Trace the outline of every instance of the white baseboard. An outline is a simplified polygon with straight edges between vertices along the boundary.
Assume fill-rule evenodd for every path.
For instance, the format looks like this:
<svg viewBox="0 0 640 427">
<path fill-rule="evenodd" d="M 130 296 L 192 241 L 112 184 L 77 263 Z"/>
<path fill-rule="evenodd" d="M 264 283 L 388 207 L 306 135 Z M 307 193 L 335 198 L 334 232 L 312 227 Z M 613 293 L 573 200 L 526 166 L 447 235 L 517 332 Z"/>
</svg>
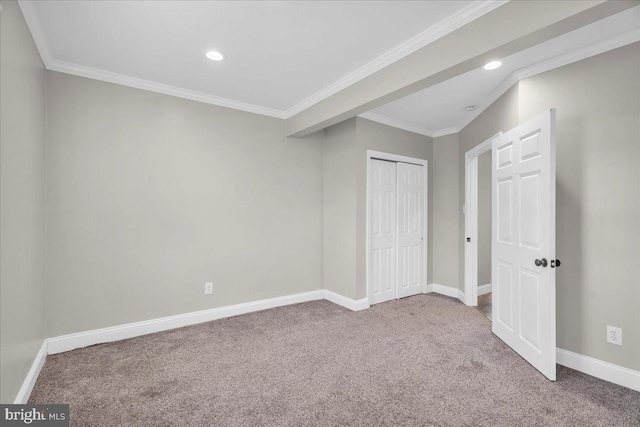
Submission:
<svg viewBox="0 0 640 427">
<path fill-rule="evenodd" d="M 492 288 L 491 284 L 484 284 L 486 285 L 482 285 L 478 286 L 478 296 L 486 294 L 492 292 Z"/>
<path fill-rule="evenodd" d="M 425 293 L 432 292 L 458 299 L 463 303 L 465 303 L 465 296 L 463 292 L 457 288 L 442 285 L 434 283 L 425 286 Z"/>
<path fill-rule="evenodd" d="M 622 386 L 638 391 L 640 391 L 640 372 L 623 367 L 614 364 L 559 348 L 556 351 L 557 364 L 579 371 L 591 376 Z M 440 285 L 435 283 L 424 286 L 424 293 L 432 292 L 459 299 L 464 304 L 464 293 L 456 288 Z M 491 292 L 491 284 L 478 286 L 478 295 L 485 293 Z M 482 293 L 481 289 L 488 290 Z"/>
<path fill-rule="evenodd" d="M 328 290 L 317 290 L 303 293 L 223 307 L 171 316 L 116 326 L 55 337 L 48 339 L 48 354 L 54 354 L 72 350 L 92 345 L 122 340 L 144 335 L 215 320 L 248 313 L 304 302 L 325 299 L 353 311 L 357 311 L 369 308 L 368 299 L 353 300 Z"/>
<path fill-rule="evenodd" d="M 354 300 L 336 293 L 325 289 L 324 292 L 324 299 L 336 304 L 344 307 L 353 311 L 358 311 L 366 309 L 370 307 L 368 299 L 364 298 L 359 300 Z"/>
<path fill-rule="evenodd" d="M 297 294 L 222 307 L 133 323 L 55 337 L 48 339 L 48 354 L 54 354 L 101 343 L 111 342 L 196 324 L 248 313 L 309 301 L 320 300 L 324 298 L 324 289 Z"/>
<path fill-rule="evenodd" d="M 433 283 L 435 284 L 430 285 L 432 286 L 432 292 L 434 292 L 443 295 L 455 298 L 458 298 L 459 294 L 460 291 L 456 288 Z"/>
<path fill-rule="evenodd" d="M 638 391 L 640 391 L 640 372 L 623 367 L 559 348 L 556 351 L 557 364 L 576 370 L 597 378 L 622 386 Z"/>
<path fill-rule="evenodd" d="M 16 397 L 13 404 L 26 404 L 29 398 L 47 356 L 47 339 L 44 339 L 42 344 L 38 352 Z"/>
<path fill-rule="evenodd" d="M 96 344 L 122 340 L 148 334 L 219 319 L 298 303 L 324 299 L 354 311 L 360 311 L 370 307 L 367 299 L 354 300 L 328 290 L 317 290 L 297 294 L 178 315 L 56 337 L 45 340 L 36 357 L 15 400 L 17 404 L 26 403 L 48 354 L 54 354 Z M 640 372 L 558 348 L 557 353 L 557 363 L 601 379 L 635 390 L 640 391 Z M 433 292 L 458 299 L 464 302 L 464 293 L 458 289 L 434 283 L 424 286 L 424 293 Z"/>
</svg>

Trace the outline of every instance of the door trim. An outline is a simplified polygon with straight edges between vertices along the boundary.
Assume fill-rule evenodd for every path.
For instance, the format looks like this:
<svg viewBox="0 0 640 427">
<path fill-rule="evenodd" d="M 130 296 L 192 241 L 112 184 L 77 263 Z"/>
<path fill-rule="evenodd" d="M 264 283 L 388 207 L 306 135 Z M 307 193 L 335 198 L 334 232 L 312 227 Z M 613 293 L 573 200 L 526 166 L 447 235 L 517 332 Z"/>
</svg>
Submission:
<svg viewBox="0 0 640 427">
<path fill-rule="evenodd" d="M 464 208 L 465 236 L 464 234 L 465 274 L 464 291 L 465 299 L 464 303 L 469 306 L 478 306 L 478 192 L 478 157 L 492 149 L 492 140 L 501 135 L 502 131 L 498 133 L 465 153 L 465 203 Z M 466 238 L 470 238 L 470 242 L 466 242 Z"/>
<path fill-rule="evenodd" d="M 367 150 L 366 155 L 367 164 L 366 171 L 366 252 L 366 271 L 365 275 L 366 279 L 366 298 L 370 305 L 370 280 L 369 276 L 370 258 L 370 200 L 371 176 L 370 172 L 371 160 L 375 159 L 414 164 L 419 165 L 424 167 L 424 187 L 425 191 L 424 198 L 424 218 L 423 222 L 424 238 L 424 259 L 422 277 L 423 289 L 427 288 L 428 266 L 428 244 L 429 240 L 428 219 L 428 197 L 429 193 L 428 184 L 428 160 L 389 153 L 372 150 Z M 396 284 L 396 299 L 397 297 L 397 282 Z M 397 242 L 397 233 L 396 235 L 396 244 Z"/>
</svg>

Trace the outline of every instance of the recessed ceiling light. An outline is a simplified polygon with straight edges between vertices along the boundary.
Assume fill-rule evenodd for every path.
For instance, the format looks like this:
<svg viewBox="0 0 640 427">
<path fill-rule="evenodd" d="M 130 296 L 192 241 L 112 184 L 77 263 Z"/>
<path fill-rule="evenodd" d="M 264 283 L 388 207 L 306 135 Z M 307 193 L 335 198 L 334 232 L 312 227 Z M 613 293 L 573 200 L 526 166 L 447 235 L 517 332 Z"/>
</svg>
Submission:
<svg viewBox="0 0 640 427">
<path fill-rule="evenodd" d="M 463 110 L 468 111 L 472 111 L 476 108 L 475 105 L 470 105 L 463 108 L 465 109 Z"/>
<path fill-rule="evenodd" d="M 496 60 L 497 61 L 492 61 L 486 64 L 484 67 L 485 70 L 492 70 L 496 69 L 502 65 L 502 63 L 501 62 Z"/>
<path fill-rule="evenodd" d="M 206 52 L 206 57 L 211 60 L 216 61 L 222 61 L 226 59 L 226 55 L 223 53 L 218 51 L 212 50 Z"/>
</svg>

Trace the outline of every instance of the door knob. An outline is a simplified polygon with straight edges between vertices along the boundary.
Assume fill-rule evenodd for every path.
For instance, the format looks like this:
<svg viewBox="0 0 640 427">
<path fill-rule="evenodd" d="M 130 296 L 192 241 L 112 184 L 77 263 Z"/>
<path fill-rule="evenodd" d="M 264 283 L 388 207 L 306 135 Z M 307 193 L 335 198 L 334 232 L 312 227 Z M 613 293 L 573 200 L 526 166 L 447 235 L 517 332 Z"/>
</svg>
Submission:
<svg viewBox="0 0 640 427">
<path fill-rule="evenodd" d="M 536 259 L 535 261 L 535 265 L 538 266 L 547 267 L 548 263 L 546 259 L 547 258 L 543 258 L 540 260 L 541 259 Z"/>
<path fill-rule="evenodd" d="M 554 260 L 551 260 L 551 268 L 556 268 L 561 266 L 561 261 L 558 259 Z"/>
</svg>

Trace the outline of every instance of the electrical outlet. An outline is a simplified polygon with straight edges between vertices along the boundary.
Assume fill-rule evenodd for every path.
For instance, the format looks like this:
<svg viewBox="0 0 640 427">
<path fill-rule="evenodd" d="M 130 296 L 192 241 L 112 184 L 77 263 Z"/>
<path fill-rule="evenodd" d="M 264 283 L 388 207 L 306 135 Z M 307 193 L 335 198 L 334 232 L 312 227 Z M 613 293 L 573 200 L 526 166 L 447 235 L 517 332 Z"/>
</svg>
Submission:
<svg viewBox="0 0 640 427">
<path fill-rule="evenodd" d="M 610 343 L 622 346 L 622 328 L 607 325 L 607 342 Z"/>
<path fill-rule="evenodd" d="M 206 283 L 205 284 L 205 292 L 204 290 L 205 295 L 209 295 L 213 293 L 213 284 L 212 282 L 208 282 Z"/>
</svg>

